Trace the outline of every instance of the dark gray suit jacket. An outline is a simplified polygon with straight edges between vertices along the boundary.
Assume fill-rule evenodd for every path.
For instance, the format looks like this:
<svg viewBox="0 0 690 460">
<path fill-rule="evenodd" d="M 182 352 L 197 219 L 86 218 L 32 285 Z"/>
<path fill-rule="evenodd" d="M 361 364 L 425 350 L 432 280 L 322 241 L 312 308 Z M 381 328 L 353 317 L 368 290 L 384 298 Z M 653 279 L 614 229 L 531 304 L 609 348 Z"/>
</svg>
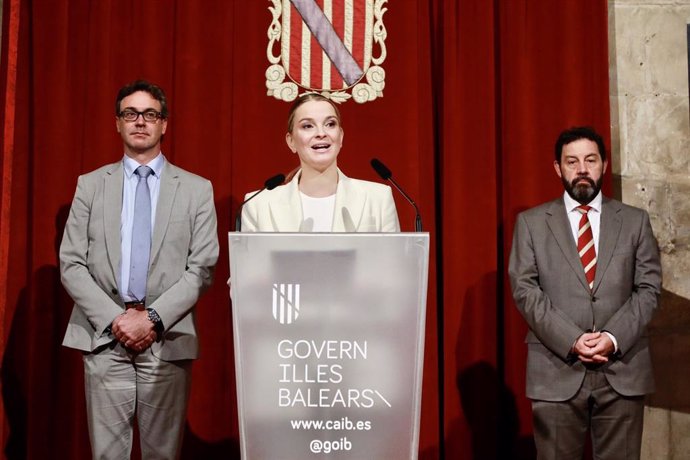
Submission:
<svg viewBox="0 0 690 460">
<path fill-rule="evenodd" d="M 646 211 L 609 199 L 603 198 L 596 274 L 593 290 L 589 291 L 566 212 L 564 202 L 562 198 L 518 214 L 509 265 L 509 272 L 514 299 L 530 330 L 526 338 L 528 348 L 527 371 L 527 396 L 532 399 L 551 401 L 563 401 L 572 397 L 581 386 L 587 368 L 568 353 L 579 336 L 589 330 L 608 331 L 617 339 L 619 351 L 601 368 L 611 386 L 620 394 L 630 396 L 652 392 L 654 387 L 646 327 L 656 309 L 661 283 L 661 271 L 658 247 Z"/>
<path fill-rule="evenodd" d="M 207 180 L 178 168 L 166 161 L 162 173 L 153 234 L 147 288 L 146 305 L 159 312 L 165 328 L 163 338 L 152 345 L 153 354 L 164 360 L 192 359 L 198 357 L 198 343 L 194 315 L 194 306 L 201 293 L 210 285 L 219 250 L 216 229 L 216 216 L 211 183 Z M 123 183 L 123 164 L 121 160 L 79 177 L 76 191 L 64 232 L 60 250 L 60 270 L 63 284 L 75 303 L 62 345 L 89 352 L 113 340 L 112 336 L 104 332 L 115 317 L 124 311 L 124 305 L 118 290 L 121 252 L 120 235 Z"/>
</svg>

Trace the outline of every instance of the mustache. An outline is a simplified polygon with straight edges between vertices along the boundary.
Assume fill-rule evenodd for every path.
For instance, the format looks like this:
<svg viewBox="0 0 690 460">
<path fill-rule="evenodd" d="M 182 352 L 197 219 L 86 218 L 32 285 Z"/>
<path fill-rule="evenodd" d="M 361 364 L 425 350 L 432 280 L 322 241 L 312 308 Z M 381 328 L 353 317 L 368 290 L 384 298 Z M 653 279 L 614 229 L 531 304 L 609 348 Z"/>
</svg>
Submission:
<svg viewBox="0 0 690 460">
<path fill-rule="evenodd" d="M 571 181 L 570 185 L 574 188 L 578 186 L 578 182 L 582 181 L 586 181 L 589 185 L 590 187 L 594 187 L 596 186 L 595 181 L 590 178 L 591 177 L 583 176 L 579 176 L 581 177 L 577 177 Z"/>
</svg>

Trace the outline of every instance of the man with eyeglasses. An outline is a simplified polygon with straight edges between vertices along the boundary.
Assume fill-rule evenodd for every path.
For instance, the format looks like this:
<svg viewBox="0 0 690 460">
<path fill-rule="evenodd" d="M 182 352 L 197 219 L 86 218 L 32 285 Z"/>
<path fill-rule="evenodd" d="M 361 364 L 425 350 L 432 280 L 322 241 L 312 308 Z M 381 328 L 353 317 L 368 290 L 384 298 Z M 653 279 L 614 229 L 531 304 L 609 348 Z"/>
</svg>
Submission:
<svg viewBox="0 0 690 460">
<path fill-rule="evenodd" d="M 133 422 L 137 420 L 143 458 L 178 458 L 180 450 L 191 378 L 191 362 L 198 356 L 198 343 L 194 318 L 194 306 L 201 293 L 210 285 L 218 254 L 215 211 L 212 186 L 209 181 L 172 165 L 161 153 L 160 145 L 167 128 L 168 111 L 165 93 L 155 84 L 140 80 L 120 88 L 116 101 L 116 126 L 124 145 L 124 159 L 80 176 L 60 247 L 60 265 L 63 284 L 75 303 L 62 345 L 83 351 L 88 423 L 93 457 L 101 459 L 129 459 L 132 446 Z"/>
</svg>

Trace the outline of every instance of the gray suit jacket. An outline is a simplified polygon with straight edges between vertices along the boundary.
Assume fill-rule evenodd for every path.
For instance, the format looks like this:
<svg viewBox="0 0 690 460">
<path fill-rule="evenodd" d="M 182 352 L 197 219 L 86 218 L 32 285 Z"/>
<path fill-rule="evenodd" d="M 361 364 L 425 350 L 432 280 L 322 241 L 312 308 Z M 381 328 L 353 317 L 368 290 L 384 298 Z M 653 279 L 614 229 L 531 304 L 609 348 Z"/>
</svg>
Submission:
<svg viewBox="0 0 690 460">
<path fill-rule="evenodd" d="M 608 331 L 617 339 L 619 351 L 601 368 L 611 386 L 620 394 L 630 396 L 652 392 L 654 387 L 646 327 L 656 309 L 661 283 L 661 271 L 658 247 L 646 212 L 605 197 L 602 204 L 598 258 L 593 290 L 589 290 L 566 213 L 562 198 L 520 213 L 516 223 L 509 265 L 509 272 L 514 299 L 530 330 L 526 338 L 528 346 L 527 371 L 527 396 L 532 399 L 563 402 L 573 396 L 581 386 L 586 370 L 582 363 L 568 353 L 579 336 L 588 330 Z"/>
<path fill-rule="evenodd" d="M 394 201 L 390 187 L 378 183 L 349 178 L 338 169 L 339 180 L 337 185 L 333 232 L 399 232 L 400 228 Z M 298 185 L 299 171 L 288 184 L 264 191 L 246 204 L 242 212 L 242 230 L 248 232 L 299 232 L 312 230 L 303 226 L 302 208 Z"/>
<path fill-rule="evenodd" d="M 162 338 L 151 346 L 155 355 L 164 360 L 192 359 L 198 357 L 198 344 L 194 315 L 194 306 L 201 293 L 211 284 L 213 271 L 218 255 L 218 243 L 216 229 L 216 216 L 211 183 L 207 180 L 176 167 L 166 161 L 162 173 L 153 234 L 147 289 L 146 305 L 157 310 L 166 329 Z M 89 352 L 112 341 L 114 337 L 104 332 L 114 319 L 125 310 L 118 288 L 121 252 L 120 233 L 123 186 L 123 165 L 121 160 L 79 177 L 76 191 L 64 232 L 60 250 L 60 266 L 62 282 L 75 303 L 62 345 Z"/>
</svg>

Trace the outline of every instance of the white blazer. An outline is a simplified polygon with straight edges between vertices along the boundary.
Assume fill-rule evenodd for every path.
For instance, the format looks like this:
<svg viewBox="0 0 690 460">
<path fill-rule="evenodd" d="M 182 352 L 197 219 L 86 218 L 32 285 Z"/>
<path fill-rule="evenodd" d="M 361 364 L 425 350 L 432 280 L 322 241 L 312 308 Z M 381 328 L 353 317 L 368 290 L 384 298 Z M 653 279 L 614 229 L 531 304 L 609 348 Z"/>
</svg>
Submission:
<svg viewBox="0 0 690 460">
<path fill-rule="evenodd" d="M 349 178 L 338 169 L 338 182 L 336 193 L 334 218 L 332 232 L 400 232 L 400 227 L 391 189 L 384 184 Z M 247 203 L 242 211 L 242 232 L 295 232 L 308 231 L 304 226 L 303 214 L 298 184 L 300 173 L 298 171 L 289 183 L 263 192 Z M 245 199 L 254 194 L 250 192 Z"/>
</svg>

